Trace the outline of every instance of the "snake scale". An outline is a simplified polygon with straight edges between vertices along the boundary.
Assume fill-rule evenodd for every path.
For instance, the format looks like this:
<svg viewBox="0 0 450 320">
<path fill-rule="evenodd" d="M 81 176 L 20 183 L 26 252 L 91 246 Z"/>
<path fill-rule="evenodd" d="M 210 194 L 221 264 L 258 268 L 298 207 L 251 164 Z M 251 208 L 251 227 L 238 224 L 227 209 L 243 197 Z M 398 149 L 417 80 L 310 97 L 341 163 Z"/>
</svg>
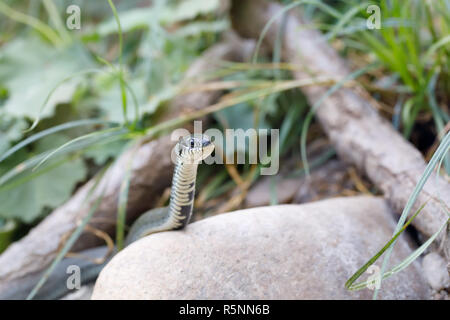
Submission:
<svg viewBox="0 0 450 320">
<path fill-rule="evenodd" d="M 214 149 L 214 145 L 208 136 L 201 134 L 191 134 L 180 139 L 174 148 L 172 158 L 176 161 L 173 175 L 169 207 L 151 209 L 141 215 L 133 224 L 125 241 L 126 246 L 145 236 L 158 232 L 182 229 L 188 224 L 192 214 L 195 191 L 195 186 L 198 164 L 212 153 Z M 69 265 L 76 265 L 80 268 L 81 284 L 93 282 L 110 258 L 101 264 L 93 263 L 92 259 L 105 256 L 109 250 L 106 246 L 85 250 L 79 254 L 85 258 L 64 258 L 35 297 L 35 299 L 56 299 L 70 292 L 66 284 L 68 276 L 66 272 Z M 41 274 L 29 275 L 10 285 L 8 289 L 0 293 L 0 299 L 25 299 L 39 279 Z"/>
</svg>

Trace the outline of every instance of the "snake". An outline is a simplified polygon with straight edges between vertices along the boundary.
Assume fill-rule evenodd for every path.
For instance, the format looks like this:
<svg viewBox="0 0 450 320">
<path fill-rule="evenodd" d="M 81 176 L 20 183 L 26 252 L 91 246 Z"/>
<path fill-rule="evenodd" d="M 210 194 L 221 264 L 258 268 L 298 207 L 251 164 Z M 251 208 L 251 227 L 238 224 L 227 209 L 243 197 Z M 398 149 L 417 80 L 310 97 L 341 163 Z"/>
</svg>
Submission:
<svg viewBox="0 0 450 320">
<path fill-rule="evenodd" d="M 132 225 L 125 240 L 125 247 L 142 238 L 158 232 L 184 229 L 188 224 L 192 216 L 198 165 L 214 151 L 214 144 L 207 135 L 195 133 L 181 137 L 172 151 L 172 158 L 175 162 L 170 195 L 169 205 L 165 207 L 152 209 L 142 214 Z M 69 289 L 66 283 L 68 277 L 67 268 L 72 265 L 78 266 L 80 271 L 80 284 L 84 285 L 95 281 L 101 271 L 114 255 L 110 255 L 103 263 L 99 264 L 93 261 L 96 257 L 107 256 L 109 250 L 106 245 L 85 250 L 80 252 L 79 257 L 64 258 L 57 266 L 52 274 L 33 299 L 57 299 L 74 290 Z M 28 275 L 12 282 L 6 290 L 0 291 L 0 299 L 25 299 L 41 277 L 42 273 Z M 116 247 L 113 253 L 117 253 Z"/>
</svg>

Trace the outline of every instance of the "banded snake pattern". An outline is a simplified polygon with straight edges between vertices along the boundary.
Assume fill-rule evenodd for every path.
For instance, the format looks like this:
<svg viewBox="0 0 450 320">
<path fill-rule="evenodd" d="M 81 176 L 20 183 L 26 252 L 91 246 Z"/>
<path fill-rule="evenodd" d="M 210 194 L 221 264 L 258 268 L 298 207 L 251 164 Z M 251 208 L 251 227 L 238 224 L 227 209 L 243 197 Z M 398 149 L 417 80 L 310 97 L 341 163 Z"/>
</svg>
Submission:
<svg viewBox="0 0 450 320">
<path fill-rule="evenodd" d="M 144 213 L 133 223 L 125 241 L 126 246 L 143 237 L 157 232 L 183 229 L 189 222 L 192 214 L 195 191 L 195 186 L 198 164 L 213 152 L 214 145 L 208 136 L 201 134 L 191 134 L 180 139 L 172 151 L 172 158 L 175 162 L 171 191 L 169 207 L 155 208 Z M 80 252 L 80 256 L 85 258 L 65 258 L 58 265 L 34 298 L 39 299 L 58 299 L 69 292 L 66 282 L 68 276 L 67 271 L 68 266 L 75 265 L 80 266 L 81 284 L 93 282 L 111 257 L 101 264 L 97 264 L 92 261 L 96 258 L 105 256 L 109 250 L 105 245 Z M 39 280 L 42 274 L 29 275 L 19 283 L 11 285 L 6 291 L 0 292 L 0 299 L 25 299 Z"/>
</svg>

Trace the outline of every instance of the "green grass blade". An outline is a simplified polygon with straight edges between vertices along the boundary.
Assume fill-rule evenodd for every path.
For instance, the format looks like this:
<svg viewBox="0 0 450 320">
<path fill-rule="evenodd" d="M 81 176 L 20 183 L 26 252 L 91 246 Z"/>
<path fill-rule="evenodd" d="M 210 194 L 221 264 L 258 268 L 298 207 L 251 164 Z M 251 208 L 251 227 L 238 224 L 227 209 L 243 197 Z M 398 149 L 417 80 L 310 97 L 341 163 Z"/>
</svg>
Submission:
<svg viewBox="0 0 450 320">
<path fill-rule="evenodd" d="M 66 162 L 70 160 L 70 157 L 66 157 L 57 161 L 55 161 L 51 163 L 37 171 L 31 173 L 23 177 L 18 178 L 9 183 L 4 185 L 0 185 L 0 193 L 13 189 L 19 186 L 52 170 L 58 167 Z"/>
<path fill-rule="evenodd" d="M 345 287 L 350 290 L 353 290 L 352 284 L 381 256 L 406 229 L 414 219 L 421 211 L 425 206 L 427 202 L 425 202 L 407 222 L 386 244 L 382 249 L 371 258 L 370 258 L 368 262 L 362 266 L 359 270 L 355 272 L 345 284 Z"/>
<path fill-rule="evenodd" d="M 16 21 L 27 25 L 31 27 L 40 33 L 51 42 L 54 46 L 59 46 L 62 44 L 62 40 L 54 30 L 46 24 L 34 17 L 15 10 L 10 7 L 4 3 L 0 1 L 0 12 L 11 19 Z"/>
<path fill-rule="evenodd" d="M 450 221 L 448 219 L 439 229 L 438 231 L 433 234 L 430 238 L 399 264 L 394 267 L 389 271 L 385 272 L 381 278 L 381 280 L 387 279 L 389 277 L 401 271 L 407 267 L 425 251 L 437 237 L 441 233 L 444 228 Z M 353 291 L 367 288 L 369 284 L 373 284 L 375 280 L 370 281 L 366 281 L 360 282 L 347 288 Z"/>
<path fill-rule="evenodd" d="M 97 73 L 101 73 L 106 72 L 100 69 L 92 68 L 93 69 L 89 69 L 83 70 L 79 72 L 74 73 L 67 77 L 63 79 L 58 83 L 54 86 L 47 96 L 40 108 L 39 112 L 36 118 L 33 122 L 31 126 L 26 130 L 23 132 L 28 132 L 33 130 L 38 124 L 40 120 L 41 115 L 45 109 L 46 106 L 48 102 L 53 94 L 60 86 L 66 82 L 71 80 L 76 77 L 88 74 Z"/>
<path fill-rule="evenodd" d="M 120 87 L 122 100 L 122 104 L 124 119 L 125 124 L 128 124 L 127 113 L 127 98 L 125 82 L 124 78 L 123 65 L 123 36 L 122 29 L 118 13 L 115 6 L 111 0 L 107 0 L 110 6 L 112 11 L 118 28 L 119 46 L 119 71 Z"/>
<path fill-rule="evenodd" d="M 404 223 L 410 211 L 416 200 L 418 195 L 439 161 L 445 154 L 448 149 L 450 145 L 450 131 L 442 141 L 429 162 L 424 172 L 415 187 L 407 202 L 395 229 L 394 234 L 395 234 L 400 230 Z M 383 275 L 386 268 L 392 252 L 395 241 L 394 241 L 387 251 L 381 269 L 381 278 L 383 278 Z M 375 288 L 373 299 L 376 299 L 378 292 L 379 288 Z"/>
<path fill-rule="evenodd" d="M 319 167 L 324 164 L 329 160 L 333 158 L 336 154 L 336 152 L 333 148 L 329 147 L 331 148 L 326 149 L 323 153 L 311 162 L 310 167 L 312 169 Z M 291 176 L 295 177 L 302 176 L 306 175 L 306 172 L 304 168 L 300 168 L 292 172 Z"/>
<path fill-rule="evenodd" d="M 55 149 L 46 155 L 36 166 L 33 170 L 35 170 L 38 168 L 44 163 L 51 157 L 65 148 L 77 142 L 88 139 L 93 137 L 96 138 L 106 138 L 112 135 L 114 135 L 123 133 L 123 128 L 119 127 L 115 127 L 113 128 L 107 129 L 100 131 L 93 132 L 82 136 L 80 136 L 65 143 L 59 147 Z"/>
<path fill-rule="evenodd" d="M 202 200 L 205 201 L 209 200 L 209 199 L 213 198 L 212 194 L 219 188 L 224 185 L 225 180 L 228 176 L 228 172 L 224 169 L 223 169 L 218 173 L 211 178 L 213 179 L 207 182 L 204 180 L 211 175 L 209 174 L 202 179 L 200 180 L 199 181 L 200 175 L 197 179 L 197 185 L 201 186 L 202 185 L 204 186 L 201 192 L 204 195 Z"/>
<path fill-rule="evenodd" d="M 31 158 L 26 160 L 15 166 L 10 170 L 0 177 L 0 190 L 4 190 L 2 189 L 7 186 L 4 184 L 32 167 L 36 165 L 44 159 L 51 151 L 46 151 Z M 81 141 L 78 143 L 69 146 L 59 151 L 58 155 L 61 156 L 67 154 L 87 148 L 95 144 L 99 140 L 85 141 Z M 118 135 L 110 136 L 114 138 L 118 137 L 119 139 L 123 139 L 126 135 L 126 131 L 116 134 Z M 102 139 L 102 137 L 100 137 L 102 143 L 107 142 L 111 142 L 106 139 Z M 38 170 L 33 170 L 36 172 Z"/>
<path fill-rule="evenodd" d="M 338 21 L 338 22 L 332 29 L 325 37 L 330 40 L 333 40 L 335 36 L 339 33 L 346 23 L 350 21 L 353 17 L 359 13 L 362 8 L 366 8 L 369 4 L 368 2 L 363 2 L 353 7 L 342 16 Z"/>
<path fill-rule="evenodd" d="M 437 171 L 435 176 L 435 180 L 437 184 L 438 182 L 439 176 L 440 170 L 441 172 L 442 165 L 445 159 L 449 157 L 448 153 L 450 150 L 450 144 L 444 152 L 444 156 L 440 159 L 437 169 Z M 446 209 L 446 205 L 440 196 L 440 189 L 438 189 L 437 192 L 437 197 L 441 203 L 442 207 L 442 208 Z M 447 213 L 449 216 L 450 218 L 450 213 L 447 209 Z"/>
<path fill-rule="evenodd" d="M 61 39 L 63 39 L 66 43 L 70 43 L 72 39 L 63 22 L 61 18 L 57 8 L 52 0 L 43 0 L 43 3 L 46 10 L 51 20 L 58 32 Z"/>
<path fill-rule="evenodd" d="M 58 264 L 64 257 L 69 251 L 73 245 L 79 238 L 88 222 L 89 222 L 96 211 L 103 198 L 104 189 L 101 194 L 90 209 L 88 213 L 82 220 L 80 224 L 71 235 L 67 241 L 62 249 L 60 250 L 50 266 L 44 273 L 36 285 L 29 294 L 26 299 L 31 301 L 36 295 L 40 289 L 45 283 Z M 105 167 L 96 179 L 94 184 L 86 197 L 85 202 L 86 203 L 90 200 L 94 192 L 97 188 L 103 176 L 106 171 L 107 167 Z"/>
<path fill-rule="evenodd" d="M 132 97 L 133 102 L 135 109 L 135 115 L 134 126 L 138 122 L 140 117 L 139 112 L 139 105 L 137 101 L 137 98 L 134 91 L 128 83 L 127 81 L 123 80 L 127 89 L 130 93 Z M 105 59 L 99 56 L 96 56 L 96 59 L 103 63 L 112 69 L 113 71 L 118 73 L 119 82 L 121 78 L 120 70 L 117 70 L 115 66 Z"/>
<path fill-rule="evenodd" d="M 330 84 L 330 79 L 323 80 L 309 79 L 301 79 L 303 80 L 272 82 L 273 86 L 265 88 L 254 90 L 237 95 L 235 97 L 223 100 L 215 104 L 200 110 L 169 120 L 165 121 L 145 130 L 145 134 L 148 138 L 157 136 L 160 133 L 176 127 L 177 126 L 187 122 L 204 116 L 236 105 L 240 103 L 250 101 L 259 98 L 267 96 L 271 94 L 305 86 L 326 84 Z"/>
<path fill-rule="evenodd" d="M 300 147 L 302 160 L 306 174 L 309 175 L 309 166 L 307 158 L 306 149 L 306 144 L 307 132 L 310 124 L 316 111 L 325 100 L 327 98 L 342 87 L 347 81 L 353 80 L 357 78 L 363 74 L 377 66 L 377 64 L 371 64 L 355 71 L 348 75 L 343 79 L 334 85 L 321 96 L 314 104 L 311 108 L 306 117 L 303 123 L 301 134 L 301 145 Z"/>
<path fill-rule="evenodd" d="M 432 45 L 431 45 L 427 51 L 424 56 L 424 60 L 426 61 L 430 59 L 431 55 L 436 51 L 442 47 L 443 47 L 449 43 L 450 41 L 450 35 L 447 35 Z"/>
<path fill-rule="evenodd" d="M 319 0 L 302 0 L 300 1 L 296 1 L 286 6 L 271 17 L 262 30 L 259 37 L 255 48 L 255 52 L 253 58 L 253 63 L 256 63 L 261 45 L 263 40 L 271 25 L 288 11 L 297 6 L 304 4 L 313 4 L 336 18 L 340 18 L 342 15 L 338 11 Z"/>
<path fill-rule="evenodd" d="M 125 228 L 126 218 L 126 212 L 128 199 L 128 195 L 131 177 L 132 165 L 137 148 L 134 145 L 134 149 L 130 156 L 125 171 L 125 175 L 121 184 L 119 193 L 118 204 L 117 220 L 116 225 L 116 242 L 118 251 L 122 250 L 124 243 Z"/>
<path fill-rule="evenodd" d="M 438 137 L 441 141 L 442 138 L 439 133 L 443 133 L 445 125 L 445 121 L 442 116 L 441 111 L 436 100 L 435 94 L 435 90 L 437 79 L 439 75 L 439 72 L 435 72 L 429 82 L 427 89 L 427 95 L 429 104 L 432 111 L 433 118 L 437 129 Z M 444 160 L 444 166 L 446 170 L 447 174 L 450 174 L 450 158 L 445 154 L 443 158 Z"/>
<path fill-rule="evenodd" d="M 69 122 L 59 125 L 46 129 L 23 140 L 5 152 L 0 158 L 0 163 L 7 158 L 19 150 L 32 143 L 46 136 L 75 127 L 100 124 L 109 125 L 113 125 L 114 123 L 98 119 L 87 119 L 85 120 L 78 120 Z"/>
<path fill-rule="evenodd" d="M 70 160 L 70 156 L 60 161 L 46 165 L 25 176 L 14 179 L 17 176 L 23 173 L 37 164 L 48 154 L 48 152 L 44 152 L 21 163 L 0 177 L 0 193 L 14 188 L 52 169 L 66 161 Z M 96 147 L 110 143 L 119 140 L 126 139 L 126 136 L 120 135 L 115 135 L 104 139 L 103 138 L 93 141 L 82 141 L 75 145 L 70 146 L 61 151 L 57 156 L 62 156 L 74 152 L 84 152 Z M 13 179 L 13 182 L 5 183 Z"/>
<path fill-rule="evenodd" d="M 276 175 L 272 175 L 269 179 L 270 179 L 270 205 L 273 206 L 278 204 L 277 184 L 277 177 Z"/>
</svg>

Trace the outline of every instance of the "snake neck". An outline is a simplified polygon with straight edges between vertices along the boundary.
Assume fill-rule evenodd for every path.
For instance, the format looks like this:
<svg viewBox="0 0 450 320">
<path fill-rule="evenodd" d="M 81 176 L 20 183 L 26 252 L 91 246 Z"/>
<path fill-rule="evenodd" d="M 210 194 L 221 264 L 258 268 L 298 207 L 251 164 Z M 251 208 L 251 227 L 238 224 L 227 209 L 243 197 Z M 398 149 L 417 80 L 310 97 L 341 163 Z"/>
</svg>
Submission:
<svg viewBox="0 0 450 320">
<path fill-rule="evenodd" d="M 172 186 L 171 190 L 170 203 L 168 207 L 153 209 L 143 214 L 133 225 L 127 237 L 126 241 L 127 245 L 142 237 L 146 236 L 153 233 L 170 230 L 175 230 L 184 228 L 189 222 L 192 213 L 195 189 L 195 183 L 198 164 L 184 163 L 180 157 L 176 163 L 172 180 Z"/>
<path fill-rule="evenodd" d="M 173 176 L 168 217 L 168 223 L 173 226 L 173 229 L 180 229 L 189 223 L 192 214 L 195 191 L 195 186 L 198 163 L 185 163 L 182 159 L 178 159 L 177 163 L 176 163 Z"/>
</svg>

